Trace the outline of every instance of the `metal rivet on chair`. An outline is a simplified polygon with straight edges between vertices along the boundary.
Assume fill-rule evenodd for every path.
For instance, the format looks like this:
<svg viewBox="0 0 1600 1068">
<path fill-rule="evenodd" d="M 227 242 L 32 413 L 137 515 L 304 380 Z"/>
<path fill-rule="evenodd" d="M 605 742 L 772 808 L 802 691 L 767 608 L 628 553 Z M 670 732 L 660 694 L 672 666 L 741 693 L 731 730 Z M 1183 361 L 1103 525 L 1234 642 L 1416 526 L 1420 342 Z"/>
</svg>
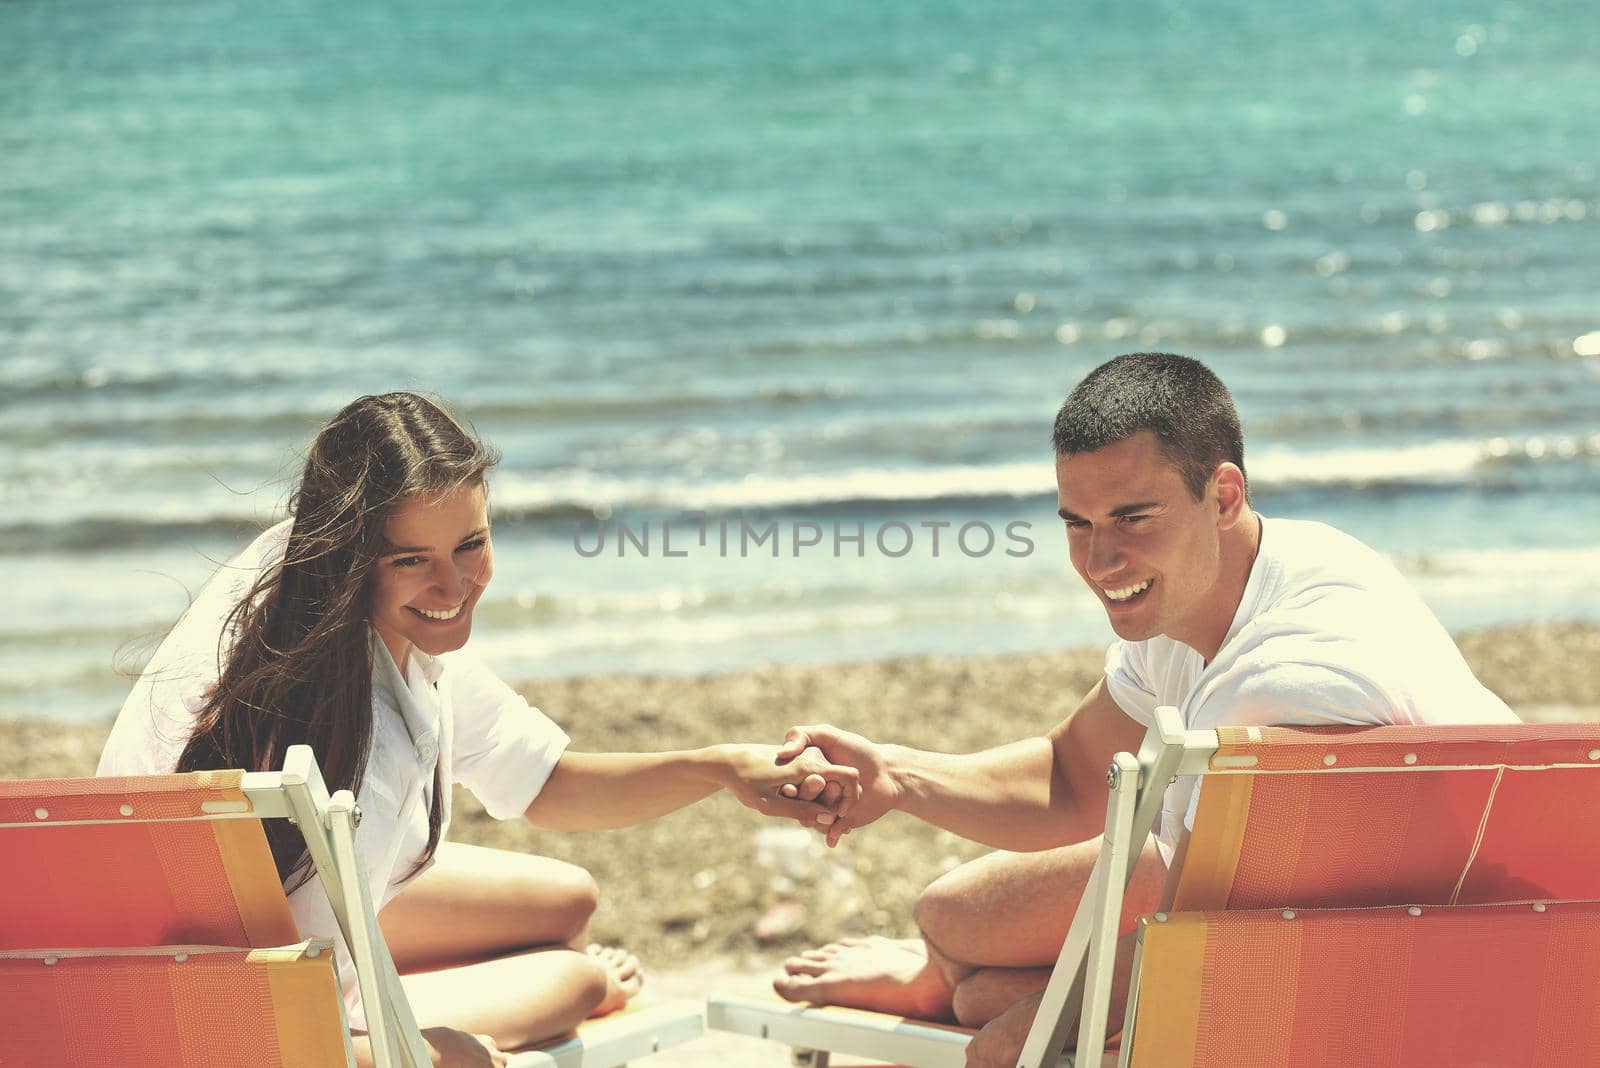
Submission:
<svg viewBox="0 0 1600 1068">
<path fill-rule="evenodd" d="M 1422 908 L 1415 906 L 1410 906 L 1407 910 L 1408 914 L 1414 917 L 1422 916 Z"/>
<path fill-rule="evenodd" d="M 1403 758 L 1403 762 L 1408 765 L 1414 765 L 1417 761 L 1417 755 L 1414 753 L 1407 753 Z"/>
<path fill-rule="evenodd" d="M 309 958 L 314 959 L 319 957 L 321 952 L 321 948 L 316 946 L 309 946 L 306 951 L 305 955 Z"/>
<path fill-rule="evenodd" d="M 1324 766 L 1331 766 L 1337 763 L 1337 756 L 1334 754 L 1328 754 L 1323 759 Z"/>
<path fill-rule="evenodd" d="M 1164 912 L 1158 912 L 1154 914 L 1154 919 L 1158 922 L 1164 923 L 1168 921 L 1168 914 Z"/>
<path fill-rule="evenodd" d="M 362 821 L 362 809 L 358 806 L 354 806 L 351 813 L 353 826 L 359 827 Z"/>
<path fill-rule="evenodd" d="M 44 808 L 37 808 L 34 814 L 36 818 L 42 820 L 48 818 L 49 814 L 48 810 Z"/>
<path fill-rule="evenodd" d="M 1287 920 L 1292 920 L 1296 917 L 1296 913 L 1290 909 L 1285 909 L 1282 913 L 1282 917 Z"/>
<path fill-rule="evenodd" d="M 1591 761 L 1600 761 L 1600 749 L 1589 750 L 1588 757 Z"/>
<path fill-rule="evenodd" d="M 1536 902 L 1532 904 L 1532 909 L 1537 913 L 1542 913 L 1546 911 L 1546 905 L 1542 902 Z"/>
<path fill-rule="evenodd" d="M 133 816 L 133 807 L 128 804 L 121 805 L 119 810 L 121 815 L 126 816 Z"/>
<path fill-rule="evenodd" d="M 47 956 L 43 958 L 43 963 L 48 966 L 57 964 L 59 958 L 55 956 Z"/>
<path fill-rule="evenodd" d="M 188 953 L 178 953 L 173 956 L 174 962 L 182 963 L 187 962 L 189 958 Z"/>
</svg>

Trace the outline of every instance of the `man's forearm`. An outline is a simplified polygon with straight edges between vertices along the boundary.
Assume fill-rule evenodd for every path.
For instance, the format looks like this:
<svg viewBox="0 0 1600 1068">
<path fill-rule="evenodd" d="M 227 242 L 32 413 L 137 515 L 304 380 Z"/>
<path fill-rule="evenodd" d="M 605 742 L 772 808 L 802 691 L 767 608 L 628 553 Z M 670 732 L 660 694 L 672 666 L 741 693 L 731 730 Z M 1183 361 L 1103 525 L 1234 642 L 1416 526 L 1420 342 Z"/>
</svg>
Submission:
<svg viewBox="0 0 1600 1068">
<path fill-rule="evenodd" d="M 1052 743 L 1045 737 L 1034 737 L 973 754 L 958 755 L 927 752 L 893 744 L 881 747 L 888 772 L 901 789 L 894 808 L 979 843 L 1015 851 L 1036 851 L 1080 841 L 1102 830 L 1095 826 L 1083 834 L 1071 794 L 1057 768 Z"/>
</svg>

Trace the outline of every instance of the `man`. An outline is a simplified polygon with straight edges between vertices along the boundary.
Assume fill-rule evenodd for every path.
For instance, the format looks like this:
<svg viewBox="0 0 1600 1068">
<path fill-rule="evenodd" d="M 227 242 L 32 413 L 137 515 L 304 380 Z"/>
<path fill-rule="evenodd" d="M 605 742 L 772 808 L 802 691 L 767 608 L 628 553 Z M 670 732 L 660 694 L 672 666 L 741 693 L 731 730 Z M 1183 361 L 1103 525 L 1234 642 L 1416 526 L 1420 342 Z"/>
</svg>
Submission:
<svg viewBox="0 0 1600 1068">
<path fill-rule="evenodd" d="M 818 745 L 830 760 L 859 768 L 862 796 L 848 816 L 827 828 L 829 842 L 895 808 L 1000 850 L 961 867 L 931 884 L 915 907 L 922 940 L 845 940 L 788 960 L 774 988 L 791 1000 L 883 1010 L 980 1027 L 968 1053 L 971 1064 L 1014 1063 L 1098 851 L 1106 804 L 1105 770 L 1116 751 L 1136 752 L 1157 705 L 1177 705 L 1189 726 L 1515 721 L 1506 705 L 1476 681 L 1445 630 L 1392 566 L 1366 546 L 1324 524 L 1261 518 L 1250 507 L 1238 416 L 1225 386 L 1199 362 L 1176 355 L 1143 353 L 1118 357 L 1091 372 L 1069 395 L 1053 426 L 1059 505 L 1073 567 L 1101 601 L 1118 639 L 1108 651 L 1105 675 L 1049 734 L 960 757 L 879 743 L 829 726 L 793 728 L 783 754 Z M 1168 788 L 1157 840 L 1146 845 L 1129 885 L 1123 916 L 1126 937 L 1135 916 L 1155 911 L 1175 883 L 1192 823 L 1196 781 L 1186 776 Z M 1123 937 L 1115 996 L 1124 996 L 1132 938 Z"/>
</svg>

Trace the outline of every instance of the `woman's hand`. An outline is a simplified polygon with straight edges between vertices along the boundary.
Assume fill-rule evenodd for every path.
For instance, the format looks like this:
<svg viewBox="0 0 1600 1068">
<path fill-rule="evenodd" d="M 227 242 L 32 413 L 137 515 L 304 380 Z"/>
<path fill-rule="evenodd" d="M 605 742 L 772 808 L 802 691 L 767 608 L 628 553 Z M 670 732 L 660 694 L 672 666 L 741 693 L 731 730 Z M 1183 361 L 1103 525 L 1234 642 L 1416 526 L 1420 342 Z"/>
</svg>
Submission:
<svg viewBox="0 0 1600 1068">
<path fill-rule="evenodd" d="M 798 820 L 808 825 L 826 826 L 848 814 L 859 793 L 857 771 L 853 767 L 831 763 L 817 748 L 805 748 L 779 765 L 779 746 L 752 744 L 736 744 L 715 747 L 727 770 L 728 780 L 723 784 L 746 806 L 767 815 Z"/>
</svg>

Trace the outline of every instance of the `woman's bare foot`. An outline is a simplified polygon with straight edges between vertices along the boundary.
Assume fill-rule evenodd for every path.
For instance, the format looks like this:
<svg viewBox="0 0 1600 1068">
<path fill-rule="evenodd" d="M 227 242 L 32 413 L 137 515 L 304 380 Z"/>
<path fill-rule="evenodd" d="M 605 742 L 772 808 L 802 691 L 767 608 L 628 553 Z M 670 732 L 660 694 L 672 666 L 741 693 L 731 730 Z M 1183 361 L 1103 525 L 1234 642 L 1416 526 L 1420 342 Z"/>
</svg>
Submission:
<svg viewBox="0 0 1600 1068">
<path fill-rule="evenodd" d="M 592 1012 L 591 1017 L 601 1016 L 622 1009 L 640 990 L 645 979 L 637 959 L 634 955 L 618 947 L 590 944 L 587 948 L 588 955 L 603 967 L 608 982 L 606 996 Z"/>
<path fill-rule="evenodd" d="M 951 990 L 943 974 L 929 959 L 925 945 L 920 939 L 894 940 L 876 936 L 864 939 L 852 938 L 807 951 L 784 962 L 784 974 L 773 981 L 775 991 L 787 1000 L 874 1010 L 930 1020 L 951 1019 Z"/>
</svg>

